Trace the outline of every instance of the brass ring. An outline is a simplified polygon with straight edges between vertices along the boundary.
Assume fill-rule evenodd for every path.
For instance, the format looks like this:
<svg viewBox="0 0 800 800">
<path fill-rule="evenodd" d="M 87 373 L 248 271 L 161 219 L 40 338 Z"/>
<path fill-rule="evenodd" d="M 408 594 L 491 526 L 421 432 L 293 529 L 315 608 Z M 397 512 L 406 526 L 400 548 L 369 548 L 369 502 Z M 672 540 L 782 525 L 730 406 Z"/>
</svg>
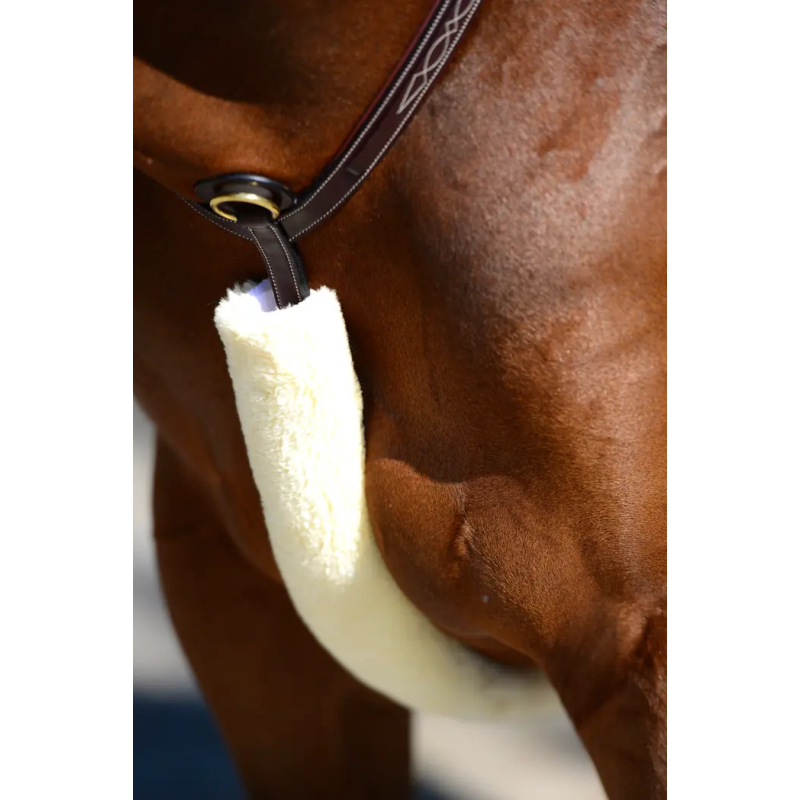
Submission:
<svg viewBox="0 0 800 800">
<path fill-rule="evenodd" d="M 261 207 L 267 210 L 271 213 L 273 220 L 277 219 L 280 214 L 280 209 L 278 205 L 272 201 L 253 193 L 241 192 L 237 193 L 215 196 L 210 202 L 210 207 L 217 215 L 234 222 L 238 221 L 237 217 L 233 214 L 222 210 L 219 206 L 224 203 L 231 202 L 236 202 L 247 203 Z"/>
</svg>

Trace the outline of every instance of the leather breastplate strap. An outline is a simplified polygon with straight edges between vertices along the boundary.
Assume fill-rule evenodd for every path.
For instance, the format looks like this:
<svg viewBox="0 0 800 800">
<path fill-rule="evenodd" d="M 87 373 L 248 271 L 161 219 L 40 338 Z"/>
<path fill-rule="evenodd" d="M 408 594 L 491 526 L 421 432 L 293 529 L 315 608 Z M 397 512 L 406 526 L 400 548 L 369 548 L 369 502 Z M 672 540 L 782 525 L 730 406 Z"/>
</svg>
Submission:
<svg viewBox="0 0 800 800">
<path fill-rule="evenodd" d="M 301 302 L 310 293 L 301 259 L 293 242 L 318 225 L 343 206 L 387 153 L 411 119 L 452 54 L 482 0 L 442 0 L 435 5 L 390 78 L 332 161 L 313 183 L 296 198 L 289 190 L 270 180 L 241 174 L 222 176 L 200 182 L 195 190 L 207 203 L 187 202 L 206 218 L 230 232 L 254 242 L 263 259 L 272 283 L 278 309 Z"/>
</svg>

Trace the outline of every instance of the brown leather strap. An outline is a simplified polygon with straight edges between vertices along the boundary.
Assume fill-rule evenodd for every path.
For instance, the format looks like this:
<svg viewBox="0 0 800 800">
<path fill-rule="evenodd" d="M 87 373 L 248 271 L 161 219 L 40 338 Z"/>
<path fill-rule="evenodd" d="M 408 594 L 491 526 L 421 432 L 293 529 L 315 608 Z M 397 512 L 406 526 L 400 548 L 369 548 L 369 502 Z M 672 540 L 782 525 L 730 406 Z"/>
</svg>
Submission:
<svg viewBox="0 0 800 800">
<path fill-rule="evenodd" d="M 286 237 L 284 233 L 277 224 L 263 223 L 247 227 L 266 266 L 272 285 L 278 309 L 299 303 L 308 296 L 309 290 L 305 273 L 299 254 Z"/>
<path fill-rule="evenodd" d="M 255 242 L 270 273 L 279 309 L 299 302 L 309 294 L 299 254 L 291 244 L 342 207 L 386 154 L 410 121 L 451 56 L 482 0 L 441 0 L 433 8 L 390 78 L 332 161 L 308 189 L 302 192 L 297 202 L 281 214 L 274 223 L 265 221 L 264 212 L 241 213 L 235 223 L 213 213 L 207 204 L 189 203 L 201 214 L 224 229 Z"/>
<path fill-rule="evenodd" d="M 281 309 L 299 303 L 308 296 L 309 290 L 304 267 L 297 248 L 290 242 L 279 225 L 269 222 L 265 216 L 257 211 L 252 211 L 245 206 L 238 212 L 238 222 L 233 222 L 225 219 L 212 212 L 204 205 L 189 201 L 185 201 L 193 208 L 214 224 L 234 234 L 253 242 L 262 258 L 272 285 L 277 307 Z"/>
<path fill-rule="evenodd" d="M 311 187 L 303 192 L 297 205 L 281 215 L 278 220 L 292 242 L 315 227 L 343 205 L 383 158 L 411 119 L 454 51 L 472 17 L 480 4 L 480 0 L 445 0 L 437 5 L 418 33 L 414 42 L 392 77 L 348 140 L 340 155 L 327 167 Z"/>
</svg>

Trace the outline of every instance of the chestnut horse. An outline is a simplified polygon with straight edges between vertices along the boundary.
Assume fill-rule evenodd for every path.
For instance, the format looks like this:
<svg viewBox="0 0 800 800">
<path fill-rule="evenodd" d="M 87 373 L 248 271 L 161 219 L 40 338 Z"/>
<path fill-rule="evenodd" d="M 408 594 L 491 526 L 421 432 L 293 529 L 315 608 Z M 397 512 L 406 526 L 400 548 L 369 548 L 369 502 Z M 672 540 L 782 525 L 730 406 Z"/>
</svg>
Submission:
<svg viewBox="0 0 800 800">
<path fill-rule="evenodd" d="M 633 0 L 487 0 L 415 120 L 349 204 L 300 243 L 311 286 L 337 289 L 364 398 L 367 500 L 378 546 L 398 587 L 439 629 L 493 659 L 541 668 L 557 690 L 612 799 L 666 796 L 666 13 L 662 3 Z M 201 177 L 237 171 L 266 174 L 299 191 L 323 168 L 383 83 L 430 9 L 430 0 L 268 3 L 264 0 L 136 0 L 134 71 L 135 225 L 134 392 L 159 429 L 154 509 L 160 575 L 177 634 L 251 795 L 256 798 L 399 798 L 408 796 L 409 713 L 359 684 L 320 647 L 301 623 L 281 585 L 245 451 L 223 350 L 212 321 L 215 305 L 230 285 L 264 275 L 254 247 L 210 225 L 183 202 Z"/>
</svg>

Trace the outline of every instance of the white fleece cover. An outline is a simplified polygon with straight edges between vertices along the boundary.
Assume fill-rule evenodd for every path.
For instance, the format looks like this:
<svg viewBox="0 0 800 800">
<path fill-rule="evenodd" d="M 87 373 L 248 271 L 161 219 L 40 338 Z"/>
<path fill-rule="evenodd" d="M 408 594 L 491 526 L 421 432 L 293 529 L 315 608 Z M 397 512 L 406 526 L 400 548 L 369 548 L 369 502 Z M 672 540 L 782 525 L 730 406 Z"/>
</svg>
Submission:
<svg viewBox="0 0 800 800">
<path fill-rule="evenodd" d="M 410 709 L 475 719 L 510 719 L 528 716 L 553 696 L 538 674 L 513 671 L 482 658 L 440 632 L 400 591 L 384 564 L 370 527 L 364 489 L 364 448 L 361 392 L 353 367 L 344 320 L 334 291 L 322 288 L 298 305 L 268 314 L 247 286 L 229 291 L 216 310 L 215 323 L 224 344 L 248 454 L 277 563 L 296 610 L 314 635 L 340 664 L 367 685 Z"/>
</svg>

